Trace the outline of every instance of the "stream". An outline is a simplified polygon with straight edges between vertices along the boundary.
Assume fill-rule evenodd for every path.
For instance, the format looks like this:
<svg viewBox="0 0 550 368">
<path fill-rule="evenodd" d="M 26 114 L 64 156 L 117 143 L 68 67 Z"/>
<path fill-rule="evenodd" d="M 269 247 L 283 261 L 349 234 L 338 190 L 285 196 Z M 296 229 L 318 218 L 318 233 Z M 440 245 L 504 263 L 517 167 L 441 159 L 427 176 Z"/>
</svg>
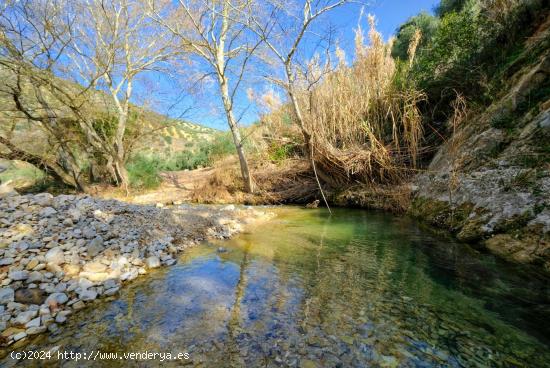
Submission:
<svg viewBox="0 0 550 368">
<path fill-rule="evenodd" d="M 291 207 L 273 208 L 278 216 L 267 223 L 255 226 L 230 240 L 209 242 L 185 252 L 174 266 L 154 271 L 123 288 L 115 300 L 97 302 L 69 319 L 56 336 L 38 336 L 24 350 L 56 349 L 77 352 L 187 352 L 190 359 L 173 361 L 145 360 L 51 361 L 23 360 L 16 366 L 111 367 L 125 366 L 279 367 L 550 367 L 550 284 L 547 278 L 524 266 L 510 264 L 422 228 L 411 219 L 372 211 L 336 209 L 331 217 L 324 209 L 308 210 Z M 8 356 L 0 365 L 15 365 Z"/>
</svg>

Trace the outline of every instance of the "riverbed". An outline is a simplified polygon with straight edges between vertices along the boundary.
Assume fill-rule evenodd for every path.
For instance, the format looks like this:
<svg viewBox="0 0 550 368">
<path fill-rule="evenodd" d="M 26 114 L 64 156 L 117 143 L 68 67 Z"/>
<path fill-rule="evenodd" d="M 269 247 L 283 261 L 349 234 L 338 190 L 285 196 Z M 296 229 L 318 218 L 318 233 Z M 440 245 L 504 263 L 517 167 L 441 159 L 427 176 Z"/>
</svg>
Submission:
<svg viewBox="0 0 550 368">
<path fill-rule="evenodd" d="M 155 271 L 125 287 L 115 299 L 95 302 L 76 315 L 54 336 L 37 336 L 24 350 L 88 352 L 140 352 L 187 353 L 189 358 L 171 361 L 147 360 L 58 360 L 55 353 L 50 361 L 22 360 L 17 366 L 91 366 L 106 367 L 121 366 L 282 367 L 545 367 L 550 363 L 550 288 L 547 277 L 523 266 L 512 265 L 453 240 L 435 234 L 407 218 L 363 210 L 335 209 L 332 216 L 322 209 L 309 210 L 292 207 L 272 209 L 278 216 L 269 222 L 249 227 L 247 231 L 227 241 L 211 241 L 186 251 L 174 266 Z M 8 357 L 2 363 L 8 367 L 16 362 Z"/>
</svg>

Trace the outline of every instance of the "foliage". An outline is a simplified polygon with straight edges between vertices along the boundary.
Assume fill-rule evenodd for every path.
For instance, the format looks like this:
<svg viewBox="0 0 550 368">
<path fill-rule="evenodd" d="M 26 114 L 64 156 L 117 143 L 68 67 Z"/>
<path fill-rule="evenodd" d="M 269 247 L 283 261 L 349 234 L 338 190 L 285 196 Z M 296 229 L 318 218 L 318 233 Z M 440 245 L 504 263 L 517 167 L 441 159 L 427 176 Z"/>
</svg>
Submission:
<svg viewBox="0 0 550 368">
<path fill-rule="evenodd" d="M 161 178 L 159 174 L 161 166 L 161 162 L 157 156 L 148 156 L 143 154 L 139 154 L 134 156 L 127 165 L 128 174 L 129 174 L 130 185 L 135 188 L 144 189 L 151 189 L 159 186 L 161 182 Z"/>
<path fill-rule="evenodd" d="M 467 2 L 468 4 L 468 0 L 441 0 L 440 4 L 434 9 L 437 16 L 442 17 L 447 14 L 453 12 L 460 12 L 465 6 Z"/>
<path fill-rule="evenodd" d="M 271 162 L 280 163 L 292 157 L 296 152 L 297 148 L 296 144 L 292 143 L 272 143 L 268 149 L 268 155 Z"/>
<path fill-rule="evenodd" d="M 413 74 L 419 83 L 419 87 L 425 90 L 429 96 L 438 96 L 445 90 L 472 91 L 473 87 L 480 78 L 478 68 L 473 67 L 473 58 L 480 48 L 482 35 L 479 31 L 479 16 L 473 11 L 465 11 L 460 13 L 452 12 L 443 17 L 431 41 L 419 53 L 417 61 L 414 66 Z"/>
<path fill-rule="evenodd" d="M 413 17 L 412 17 L 398 28 L 392 51 L 392 56 L 397 59 L 398 58 L 402 60 L 407 60 L 409 56 L 408 51 L 411 42 L 417 30 L 420 30 L 421 34 L 420 44 L 418 45 L 418 49 L 422 50 L 426 44 L 432 40 L 433 36 L 437 30 L 439 22 L 438 18 L 425 12 L 423 12 Z"/>
<path fill-rule="evenodd" d="M 221 133 L 214 136 L 214 140 L 202 142 L 195 148 L 189 148 L 179 152 L 161 155 L 156 153 L 139 153 L 132 157 L 127 165 L 131 186 L 135 188 L 148 189 L 157 187 L 161 182 L 160 172 L 166 171 L 192 170 L 201 167 L 211 166 L 214 162 L 234 153 L 235 149 L 230 133 Z"/>
<path fill-rule="evenodd" d="M 548 11 L 544 1 L 537 0 L 526 2 L 515 0 L 495 0 L 491 1 L 470 0 L 466 1 L 442 1 L 436 12 L 441 19 L 432 39 L 420 49 L 411 74 L 417 82 L 419 87 L 425 91 L 432 106 L 441 109 L 449 108 L 449 102 L 458 94 L 465 96 L 468 100 L 486 104 L 493 100 L 503 87 L 507 78 L 503 73 L 503 68 L 511 65 L 522 51 L 518 52 L 518 45 L 524 43 L 524 37 L 532 31 L 538 17 Z"/>
</svg>

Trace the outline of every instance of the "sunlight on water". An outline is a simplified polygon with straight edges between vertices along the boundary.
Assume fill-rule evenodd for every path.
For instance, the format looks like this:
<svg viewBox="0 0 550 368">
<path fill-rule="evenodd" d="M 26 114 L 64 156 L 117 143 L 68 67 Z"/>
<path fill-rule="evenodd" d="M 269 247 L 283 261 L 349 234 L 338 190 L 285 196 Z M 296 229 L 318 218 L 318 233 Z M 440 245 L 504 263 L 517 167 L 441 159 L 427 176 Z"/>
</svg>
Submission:
<svg viewBox="0 0 550 368">
<path fill-rule="evenodd" d="M 356 210 L 336 210 L 331 218 L 322 210 L 305 210 L 287 207 L 277 209 L 277 218 L 229 241 L 203 245 L 187 252 L 176 266 L 150 274 L 124 289 L 118 300 L 96 304 L 74 317 L 58 336 L 37 338 L 32 348 L 59 346 L 61 350 L 86 351 L 127 351 L 190 352 L 190 366 L 219 367 L 289 366 L 304 367 L 506 367 L 510 366 L 539 367 L 549 366 L 550 314 L 548 281 L 525 268 L 506 264 L 491 256 L 421 230 L 410 220 L 389 215 Z M 92 366 L 129 366 L 131 362 L 95 362 Z M 158 366 L 159 362 L 133 362 L 137 366 Z M 63 366 L 76 367 L 84 364 L 66 361 Z M 182 364 L 165 362 L 163 366 L 177 366 Z M 217 253 L 218 246 L 228 251 Z"/>
</svg>

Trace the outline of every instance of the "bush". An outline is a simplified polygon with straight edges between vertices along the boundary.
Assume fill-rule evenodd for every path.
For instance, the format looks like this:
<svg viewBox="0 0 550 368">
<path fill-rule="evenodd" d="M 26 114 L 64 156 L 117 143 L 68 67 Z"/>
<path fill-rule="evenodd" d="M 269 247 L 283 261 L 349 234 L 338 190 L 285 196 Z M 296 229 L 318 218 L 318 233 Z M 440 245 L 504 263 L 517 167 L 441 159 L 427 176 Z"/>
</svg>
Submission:
<svg viewBox="0 0 550 368">
<path fill-rule="evenodd" d="M 142 154 L 138 154 L 131 159 L 127 165 L 128 174 L 129 174 L 130 185 L 135 188 L 144 189 L 151 189 L 159 186 L 161 182 L 161 178 L 159 174 L 161 162 L 157 156 L 149 156 Z"/>
<path fill-rule="evenodd" d="M 473 11 L 464 11 L 460 13 L 452 12 L 442 18 L 431 42 L 420 51 L 412 73 L 418 81 L 420 88 L 425 90 L 429 96 L 441 97 L 444 90 L 466 91 L 469 95 L 473 91 L 480 91 L 475 87 L 480 79 L 479 68 L 475 67 L 473 60 L 481 46 L 481 33 L 479 29 L 478 15 Z"/>
<path fill-rule="evenodd" d="M 400 26 L 397 32 L 395 41 L 392 48 L 392 57 L 405 61 L 409 58 L 408 52 L 410 44 L 414 36 L 417 29 L 421 31 L 421 39 L 417 50 L 421 50 L 432 40 L 433 36 L 437 30 L 439 21 L 438 18 L 424 12 L 410 18 L 407 22 Z"/>
<path fill-rule="evenodd" d="M 271 144 L 268 150 L 269 159 L 275 163 L 279 163 L 287 159 L 296 154 L 298 148 L 296 144 L 292 143 L 287 143 L 283 144 Z"/>
<path fill-rule="evenodd" d="M 509 77 L 506 70 L 523 53 L 522 46 L 527 35 L 531 34 L 539 19 L 549 12 L 543 1 L 535 0 L 527 2 L 516 0 L 501 0 L 489 2 L 478 0 L 450 0 L 442 2 L 436 13 L 440 16 L 439 26 L 429 43 L 420 49 L 412 73 L 420 88 L 424 90 L 433 106 L 449 106 L 449 102 L 459 94 L 471 101 L 483 104 L 489 103 L 500 93 Z"/>
<path fill-rule="evenodd" d="M 235 153 L 236 151 L 232 136 L 230 133 L 222 133 L 215 136 L 212 142 L 206 142 L 202 144 L 199 148 L 199 152 L 202 152 L 208 159 L 210 165 L 213 160 L 221 158 Z"/>
<path fill-rule="evenodd" d="M 130 185 L 135 188 L 151 189 L 159 186 L 162 180 L 159 174 L 162 171 L 168 171 L 191 170 L 212 165 L 214 161 L 234 153 L 235 149 L 232 137 L 229 133 L 222 133 L 215 136 L 213 140 L 203 142 L 194 149 L 188 149 L 172 154 L 161 155 L 153 153 L 146 154 L 142 153 L 137 154 L 128 162 L 127 167 L 130 179 Z"/>
</svg>

